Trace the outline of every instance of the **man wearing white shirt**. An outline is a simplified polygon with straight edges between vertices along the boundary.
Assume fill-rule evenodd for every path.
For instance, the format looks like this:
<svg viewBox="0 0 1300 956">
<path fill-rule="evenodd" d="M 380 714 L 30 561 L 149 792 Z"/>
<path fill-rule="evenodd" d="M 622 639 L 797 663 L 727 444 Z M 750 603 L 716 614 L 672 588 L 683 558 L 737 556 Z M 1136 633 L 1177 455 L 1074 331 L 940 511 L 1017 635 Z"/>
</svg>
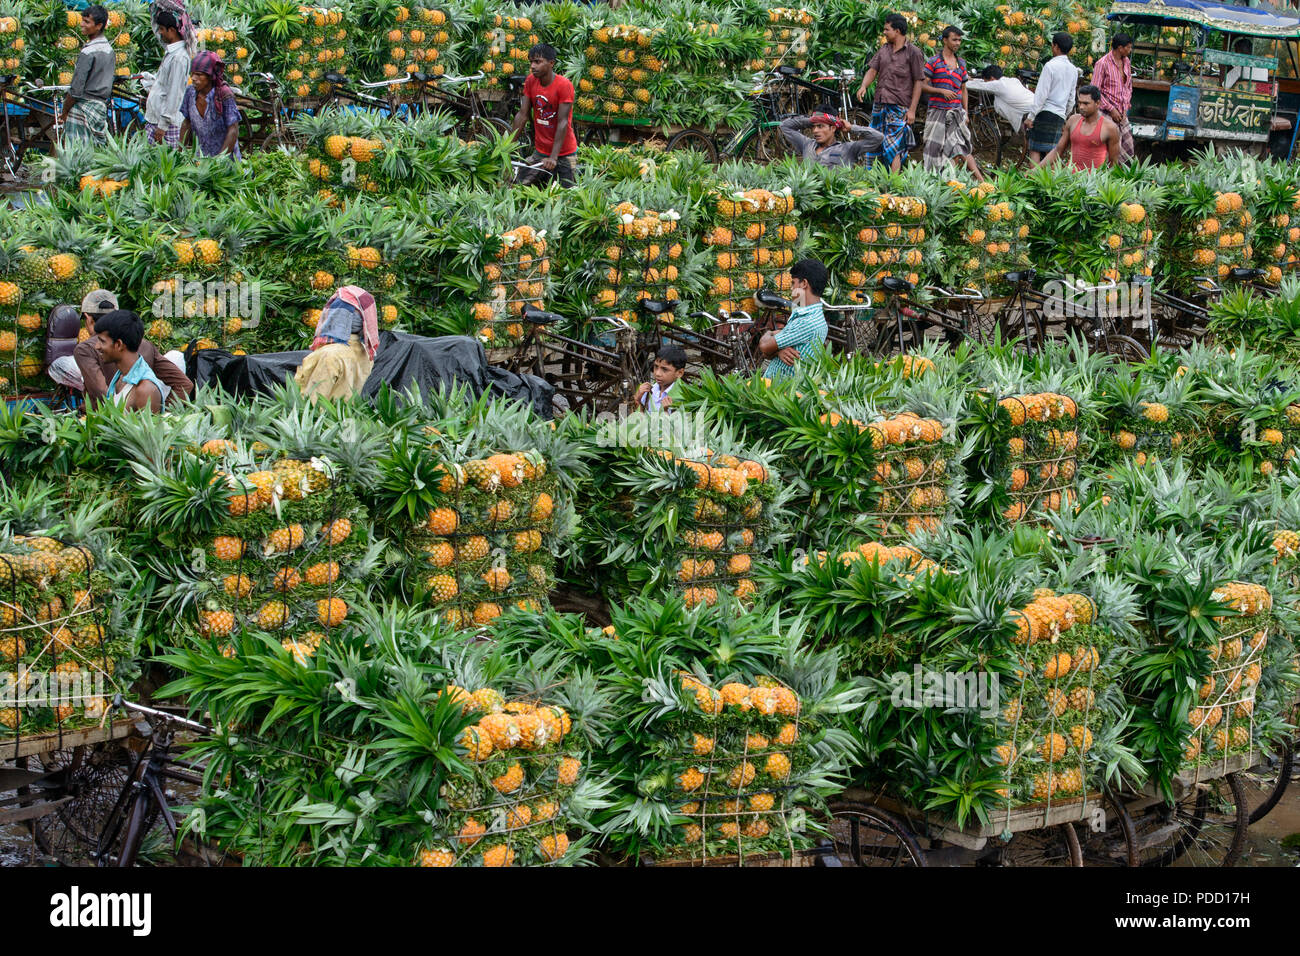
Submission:
<svg viewBox="0 0 1300 956">
<path fill-rule="evenodd" d="M 968 89 L 975 92 L 986 92 L 993 96 L 995 110 L 1005 118 L 1015 132 L 1019 132 L 1025 117 L 1032 109 L 1034 93 L 1024 86 L 1019 79 L 1004 76 L 1002 69 L 997 64 L 984 67 L 980 78 L 967 81 Z"/>
<path fill-rule="evenodd" d="M 165 54 L 159 69 L 150 86 L 145 106 L 146 135 L 151 142 L 178 148 L 183 118 L 180 109 L 189 77 L 191 61 L 179 25 L 173 13 L 163 10 L 155 14 L 154 21 L 158 35 L 165 45 Z"/>
<path fill-rule="evenodd" d="M 1025 127 L 1029 130 L 1028 141 L 1030 159 L 1036 165 L 1056 146 L 1064 129 L 1065 121 L 1073 109 L 1080 71 L 1068 58 L 1074 41 L 1068 33 L 1057 33 L 1052 36 L 1052 57 L 1041 72 Z"/>
</svg>

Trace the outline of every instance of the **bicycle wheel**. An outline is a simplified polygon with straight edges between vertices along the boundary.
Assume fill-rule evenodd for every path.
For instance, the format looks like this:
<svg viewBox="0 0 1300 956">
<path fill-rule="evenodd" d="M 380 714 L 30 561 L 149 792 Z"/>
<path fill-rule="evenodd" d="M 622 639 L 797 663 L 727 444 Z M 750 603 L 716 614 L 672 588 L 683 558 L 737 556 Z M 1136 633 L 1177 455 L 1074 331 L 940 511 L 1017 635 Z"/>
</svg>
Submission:
<svg viewBox="0 0 1300 956">
<path fill-rule="evenodd" d="M 978 160 L 996 166 L 1000 164 L 1001 156 L 1001 133 L 995 118 L 987 113 L 979 113 L 971 118 L 970 124 L 973 152 Z"/>
<path fill-rule="evenodd" d="M 511 125 L 504 120 L 493 117 L 480 116 L 468 125 L 467 131 L 471 139 L 488 138 L 494 135 L 499 137 L 510 134 Z"/>
<path fill-rule="evenodd" d="M 1112 334 L 1106 337 L 1106 350 L 1109 355 L 1115 356 L 1128 363 L 1139 364 L 1146 361 L 1149 357 L 1149 350 L 1136 340 L 1126 335 Z"/>
<path fill-rule="evenodd" d="M 827 828 L 833 842 L 836 855 L 844 866 L 867 867 L 924 867 L 928 865 L 923 851 L 908 829 L 893 817 L 868 804 L 845 801 L 829 805 L 830 820 Z"/>
<path fill-rule="evenodd" d="M 787 146 L 776 125 L 768 128 L 758 129 L 744 141 L 740 148 L 738 158 L 749 162 L 768 163 L 780 159 L 788 153 Z"/>
<path fill-rule="evenodd" d="M 1279 740 L 1273 753 L 1269 755 L 1265 763 L 1239 774 L 1248 815 L 1248 824 L 1256 824 L 1274 809 L 1289 785 L 1294 768 L 1294 748 L 1290 740 Z"/>
<path fill-rule="evenodd" d="M 667 151 L 686 150 L 695 152 L 705 157 L 710 164 L 716 165 L 718 161 L 718 154 L 716 146 L 711 137 L 700 131 L 692 129 L 686 129 L 679 132 L 669 139 L 667 146 Z"/>
<path fill-rule="evenodd" d="M 1133 818 L 1139 866 L 1172 866 L 1231 867 L 1241 855 L 1248 825 L 1245 798 L 1237 773 L 1199 783 L 1173 805 L 1159 803 Z"/>
<path fill-rule="evenodd" d="M 1076 822 L 1074 826 L 1080 835 L 1082 865 L 1094 867 L 1124 867 L 1137 865 L 1137 854 L 1133 822 L 1120 802 L 1107 792 L 1100 809 L 1103 815 L 1105 828 L 1098 831 L 1086 823 Z"/>
<path fill-rule="evenodd" d="M 998 862 L 1005 867 L 1083 867 L 1083 861 L 1079 839 L 1072 823 L 1056 825 L 1017 833 L 1000 849 Z"/>
<path fill-rule="evenodd" d="M 132 764 L 129 752 L 117 742 L 110 742 L 94 746 L 55 751 L 40 755 L 39 762 L 46 772 L 60 772 L 62 783 L 59 793 L 70 798 L 53 812 L 33 821 L 30 827 L 34 841 L 41 851 L 66 865 L 92 865 L 91 854 L 129 776 Z"/>
</svg>

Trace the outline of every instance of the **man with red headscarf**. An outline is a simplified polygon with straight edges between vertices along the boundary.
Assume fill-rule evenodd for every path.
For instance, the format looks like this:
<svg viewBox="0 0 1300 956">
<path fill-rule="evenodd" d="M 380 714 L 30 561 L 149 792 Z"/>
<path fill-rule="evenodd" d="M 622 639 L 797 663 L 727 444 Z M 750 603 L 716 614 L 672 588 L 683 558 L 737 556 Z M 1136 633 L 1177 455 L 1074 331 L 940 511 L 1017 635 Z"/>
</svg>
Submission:
<svg viewBox="0 0 1300 956">
<path fill-rule="evenodd" d="M 319 397 L 330 399 L 347 398 L 359 394 L 373 367 L 373 362 L 378 346 L 378 311 L 375 299 L 369 292 L 356 286 L 346 286 L 337 290 L 322 310 L 311 349 L 296 373 L 295 380 L 302 392 L 313 400 Z"/>
<path fill-rule="evenodd" d="M 885 140 L 881 132 L 870 127 L 850 126 L 841 119 L 820 111 L 807 117 L 797 116 L 782 121 L 780 128 L 782 135 L 803 160 L 827 166 L 851 166 L 859 164 L 864 158 L 878 151 Z M 859 139 L 843 142 L 837 141 L 837 133 L 843 129 Z"/>
</svg>

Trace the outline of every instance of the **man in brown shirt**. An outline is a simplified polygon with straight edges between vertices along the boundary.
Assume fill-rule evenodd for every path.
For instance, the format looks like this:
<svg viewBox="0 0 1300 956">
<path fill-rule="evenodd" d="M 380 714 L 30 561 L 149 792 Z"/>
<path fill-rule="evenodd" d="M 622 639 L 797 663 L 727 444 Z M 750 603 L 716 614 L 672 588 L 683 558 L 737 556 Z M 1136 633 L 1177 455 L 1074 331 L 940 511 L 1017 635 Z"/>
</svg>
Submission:
<svg viewBox="0 0 1300 956">
<path fill-rule="evenodd" d="M 97 351 L 88 339 L 77 344 L 70 363 L 63 358 L 50 365 L 50 375 L 59 383 L 82 391 L 88 406 L 94 408 L 106 399 L 108 382 L 117 370 L 116 366 L 102 362 Z M 158 351 L 156 347 L 146 339 L 141 341 L 138 353 L 155 373 L 171 390 L 171 395 L 187 398 L 192 394 L 194 386 L 179 366 Z M 118 309 L 117 296 L 106 290 L 95 290 L 88 294 L 81 304 L 82 318 L 93 337 L 95 319 Z"/>
<path fill-rule="evenodd" d="M 885 43 L 871 60 L 858 91 L 858 99 L 864 99 L 869 86 L 875 80 L 876 88 L 873 100 L 871 126 L 884 134 L 884 141 L 876 155 L 883 157 L 895 172 L 899 170 L 903 156 L 916 142 L 910 126 L 916 119 L 916 110 L 921 94 L 924 60 L 920 50 L 907 39 L 908 23 L 902 15 L 895 13 L 886 18 L 884 28 Z"/>
</svg>

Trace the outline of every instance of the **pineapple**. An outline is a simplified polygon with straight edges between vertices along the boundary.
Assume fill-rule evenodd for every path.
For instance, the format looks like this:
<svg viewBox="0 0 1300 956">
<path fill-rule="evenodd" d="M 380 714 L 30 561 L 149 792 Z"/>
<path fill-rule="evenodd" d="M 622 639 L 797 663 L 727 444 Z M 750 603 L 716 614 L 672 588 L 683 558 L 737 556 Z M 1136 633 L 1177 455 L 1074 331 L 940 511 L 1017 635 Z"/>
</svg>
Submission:
<svg viewBox="0 0 1300 956">
<path fill-rule="evenodd" d="M 288 626 L 291 611 L 286 603 L 277 600 L 268 602 L 259 610 L 256 616 L 256 624 L 264 630 L 277 630 Z"/>
</svg>

